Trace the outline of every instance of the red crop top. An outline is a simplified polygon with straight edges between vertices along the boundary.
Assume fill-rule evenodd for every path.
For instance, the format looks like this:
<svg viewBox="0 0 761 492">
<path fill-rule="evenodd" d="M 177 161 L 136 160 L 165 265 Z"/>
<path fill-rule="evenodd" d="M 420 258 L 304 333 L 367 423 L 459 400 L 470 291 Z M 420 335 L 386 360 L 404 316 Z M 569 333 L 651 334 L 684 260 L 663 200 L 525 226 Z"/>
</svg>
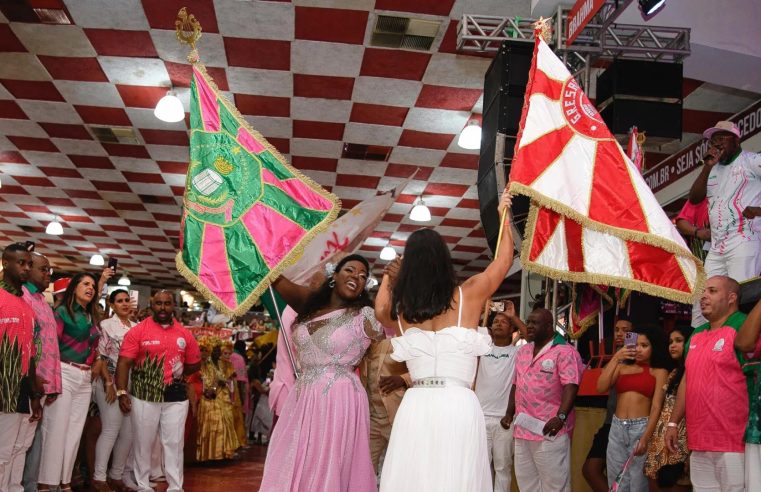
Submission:
<svg viewBox="0 0 761 492">
<path fill-rule="evenodd" d="M 633 391 L 637 392 L 648 398 L 652 398 L 654 394 L 656 382 L 656 378 L 650 374 L 650 365 L 640 365 L 643 371 L 639 373 L 627 374 L 620 374 L 616 383 L 616 390 L 618 395 L 625 393 L 623 392 Z"/>
</svg>

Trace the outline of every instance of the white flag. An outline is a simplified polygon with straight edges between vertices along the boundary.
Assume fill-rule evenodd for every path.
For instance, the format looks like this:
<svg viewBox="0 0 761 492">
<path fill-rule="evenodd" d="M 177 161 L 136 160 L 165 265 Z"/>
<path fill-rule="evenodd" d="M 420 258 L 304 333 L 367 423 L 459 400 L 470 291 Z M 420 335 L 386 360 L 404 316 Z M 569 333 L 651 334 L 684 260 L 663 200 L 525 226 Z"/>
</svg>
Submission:
<svg viewBox="0 0 761 492">
<path fill-rule="evenodd" d="M 326 263 L 337 263 L 341 258 L 355 252 L 373 231 L 409 181 L 407 179 L 393 190 L 366 200 L 358 204 L 336 220 L 324 231 L 316 236 L 304 249 L 303 255 L 296 263 L 285 271 L 283 275 L 294 283 L 305 285 L 309 285 L 315 275 L 322 272 Z"/>
</svg>

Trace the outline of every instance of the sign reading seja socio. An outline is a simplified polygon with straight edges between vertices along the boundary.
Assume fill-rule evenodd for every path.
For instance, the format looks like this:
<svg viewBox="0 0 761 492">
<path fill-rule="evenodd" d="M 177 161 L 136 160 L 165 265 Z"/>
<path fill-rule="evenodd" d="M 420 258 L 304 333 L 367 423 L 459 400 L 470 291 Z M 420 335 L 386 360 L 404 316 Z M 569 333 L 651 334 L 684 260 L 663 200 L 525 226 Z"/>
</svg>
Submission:
<svg viewBox="0 0 761 492">
<path fill-rule="evenodd" d="M 567 19 L 567 35 L 566 46 L 571 45 L 576 38 L 599 10 L 605 4 L 605 0 L 578 0 L 568 14 Z"/>
<path fill-rule="evenodd" d="M 646 182 L 654 193 L 673 183 L 699 166 L 700 162 L 708 149 L 708 141 L 703 139 L 689 146 L 664 160 L 645 172 L 643 176 Z M 742 136 L 741 142 L 761 132 L 761 99 L 751 106 L 729 119 L 737 124 Z"/>
</svg>

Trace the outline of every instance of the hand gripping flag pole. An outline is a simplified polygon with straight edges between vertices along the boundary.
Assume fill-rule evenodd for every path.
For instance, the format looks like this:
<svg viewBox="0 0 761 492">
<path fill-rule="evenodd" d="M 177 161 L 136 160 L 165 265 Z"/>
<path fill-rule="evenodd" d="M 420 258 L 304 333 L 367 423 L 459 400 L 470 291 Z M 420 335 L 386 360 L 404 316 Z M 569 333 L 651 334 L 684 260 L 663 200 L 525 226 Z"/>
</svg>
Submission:
<svg viewBox="0 0 761 492">
<path fill-rule="evenodd" d="M 232 102 L 218 89 L 202 64 L 195 45 L 201 34 L 201 28 L 196 19 L 184 9 L 179 12 L 176 27 L 177 40 L 192 47 L 187 60 L 191 63 L 190 106 L 190 152 L 180 228 L 180 251 L 176 258 L 177 270 L 221 312 L 231 316 L 241 316 L 265 293 L 269 285 L 300 257 L 306 245 L 335 219 L 340 209 L 338 198 L 288 164 L 280 152 L 248 124 Z"/>
<path fill-rule="evenodd" d="M 495 262 L 499 254 L 501 241 L 502 241 L 503 229 L 505 226 L 505 222 L 508 216 L 508 210 L 506 206 L 502 213 L 500 219 L 500 225 L 496 248 L 493 262 L 494 260 Z M 488 322 L 488 313 L 491 301 L 491 298 L 488 298 L 485 303 L 483 315 L 483 321 L 485 327 Z"/>
<path fill-rule="evenodd" d="M 690 303 L 701 292 L 705 276 L 702 262 L 693 255 L 636 168 L 607 127 L 601 116 L 562 61 L 555 55 L 542 37 L 549 29 L 548 21 L 543 20 L 535 26 L 536 39 L 509 181 L 510 193 L 528 195 L 531 204 L 521 254 L 521 265 L 529 271 L 560 280 L 631 289 L 683 303 Z"/>
</svg>

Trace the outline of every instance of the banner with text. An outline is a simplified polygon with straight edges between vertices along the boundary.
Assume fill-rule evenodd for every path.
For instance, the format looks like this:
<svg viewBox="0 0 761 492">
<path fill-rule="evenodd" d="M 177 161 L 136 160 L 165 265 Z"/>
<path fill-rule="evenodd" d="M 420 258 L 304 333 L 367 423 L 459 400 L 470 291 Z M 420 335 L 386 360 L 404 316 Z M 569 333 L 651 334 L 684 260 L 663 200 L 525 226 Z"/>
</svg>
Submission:
<svg viewBox="0 0 761 492">
<path fill-rule="evenodd" d="M 605 3 L 605 0 L 578 0 L 568 14 L 567 21 L 567 36 L 566 45 L 571 45 L 576 38 Z"/>
<path fill-rule="evenodd" d="M 647 184 L 654 193 L 675 182 L 698 167 L 708 148 L 708 140 L 701 139 L 664 160 L 645 172 L 643 176 Z M 761 132 L 761 99 L 744 110 L 731 117 L 730 121 L 736 123 L 741 133 L 741 141 L 746 140 Z"/>
</svg>

